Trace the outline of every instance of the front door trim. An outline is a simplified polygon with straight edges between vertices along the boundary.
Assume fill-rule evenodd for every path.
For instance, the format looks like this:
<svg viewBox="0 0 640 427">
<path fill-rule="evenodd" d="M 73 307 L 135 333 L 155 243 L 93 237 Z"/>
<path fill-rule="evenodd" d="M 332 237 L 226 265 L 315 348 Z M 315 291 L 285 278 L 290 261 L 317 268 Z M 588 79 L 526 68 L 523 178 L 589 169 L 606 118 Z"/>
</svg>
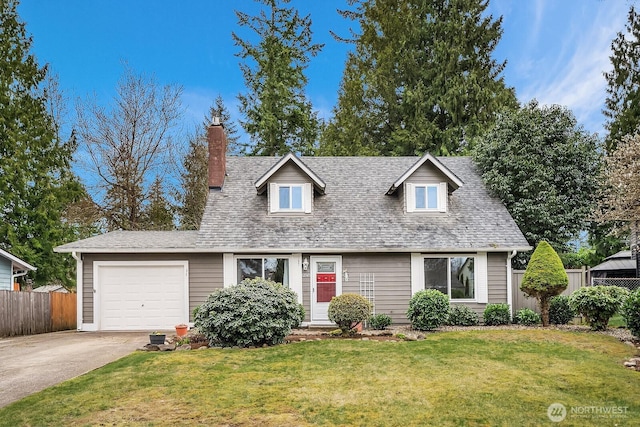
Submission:
<svg viewBox="0 0 640 427">
<path fill-rule="evenodd" d="M 311 256 L 310 259 L 311 268 L 310 287 L 310 320 L 312 325 L 332 325 L 333 323 L 328 318 L 320 314 L 325 312 L 326 310 L 321 309 L 316 301 L 316 292 L 317 286 L 316 282 L 317 274 L 317 262 L 336 262 L 336 296 L 342 294 L 342 256 Z"/>
</svg>

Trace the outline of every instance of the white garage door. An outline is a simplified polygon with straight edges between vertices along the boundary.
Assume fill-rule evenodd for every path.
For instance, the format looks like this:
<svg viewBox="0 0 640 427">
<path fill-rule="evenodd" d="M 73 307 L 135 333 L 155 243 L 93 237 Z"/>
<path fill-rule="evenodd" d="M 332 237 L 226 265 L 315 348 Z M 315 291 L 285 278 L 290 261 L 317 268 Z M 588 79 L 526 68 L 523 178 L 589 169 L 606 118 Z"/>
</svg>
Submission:
<svg viewBox="0 0 640 427">
<path fill-rule="evenodd" d="M 188 265 L 186 261 L 168 261 L 164 262 L 94 262 L 94 281 L 96 292 L 96 314 L 99 319 L 99 330 L 154 330 L 173 329 L 176 324 L 188 322 Z"/>
</svg>

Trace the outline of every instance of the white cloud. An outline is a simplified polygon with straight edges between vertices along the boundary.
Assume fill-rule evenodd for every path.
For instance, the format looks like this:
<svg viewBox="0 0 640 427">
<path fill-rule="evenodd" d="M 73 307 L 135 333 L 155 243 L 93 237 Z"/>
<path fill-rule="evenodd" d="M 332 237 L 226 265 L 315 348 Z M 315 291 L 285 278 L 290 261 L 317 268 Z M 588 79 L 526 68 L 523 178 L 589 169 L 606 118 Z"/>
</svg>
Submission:
<svg viewBox="0 0 640 427">
<path fill-rule="evenodd" d="M 571 20 L 567 24 L 563 32 L 558 34 L 563 38 L 559 51 L 554 52 L 547 40 L 550 56 L 543 61 L 537 71 L 537 78 L 532 79 L 520 88 L 521 102 L 535 98 L 543 104 L 556 104 L 565 105 L 573 111 L 579 121 L 587 130 L 601 132 L 604 124 L 604 119 L 601 113 L 606 95 L 606 81 L 602 73 L 610 68 L 610 45 L 617 32 L 624 28 L 627 4 L 620 2 L 600 2 L 587 4 L 585 10 L 567 9 L 568 16 Z"/>
</svg>

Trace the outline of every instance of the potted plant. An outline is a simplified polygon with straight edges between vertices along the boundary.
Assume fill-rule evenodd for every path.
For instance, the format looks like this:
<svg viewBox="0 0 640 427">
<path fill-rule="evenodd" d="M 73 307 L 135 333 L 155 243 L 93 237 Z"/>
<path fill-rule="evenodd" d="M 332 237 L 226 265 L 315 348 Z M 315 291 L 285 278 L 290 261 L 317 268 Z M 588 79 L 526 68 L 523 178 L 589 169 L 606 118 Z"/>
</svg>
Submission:
<svg viewBox="0 0 640 427">
<path fill-rule="evenodd" d="M 166 334 L 157 331 L 153 331 L 149 336 L 151 345 L 152 344 L 161 345 L 165 343 Z"/>
<path fill-rule="evenodd" d="M 179 337 L 183 337 L 187 335 L 188 325 L 183 323 L 182 323 L 175 326 L 176 331 L 176 335 Z"/>
</svg>

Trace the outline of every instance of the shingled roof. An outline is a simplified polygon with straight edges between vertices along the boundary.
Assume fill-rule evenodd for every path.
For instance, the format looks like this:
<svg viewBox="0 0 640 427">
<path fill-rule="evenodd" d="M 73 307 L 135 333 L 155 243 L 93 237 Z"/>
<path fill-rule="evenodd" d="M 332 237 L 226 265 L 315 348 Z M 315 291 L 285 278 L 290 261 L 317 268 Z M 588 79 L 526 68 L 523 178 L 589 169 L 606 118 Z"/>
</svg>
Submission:
<svg viewBox="0 0 640 427">
<path fill-rule="evenodd" d="M 72 252 L 72 251 L 97 253 L 102 252 L 121 252 L 125 253 L 130 252 L 189 252 L 194 251 L 197 234 L 197 231 L 114 231 L 108 233 L 62 245 L 55 248 L 55 252 Z"/>
<path fill-rule="evenodd" d="M 489 195 L 471 159 L 467 157 L 437 157 L 439 161 L 465 184 L 450 195 L 448 213 L 431 215 L 404 213 L 403 205 L 397 194 L 387 195 L 389 188 L 418 161 L 418 157 L 304 157 L 302 162 L 326 183 L 325 195 L 315 195 L 312 215 L 282 216 L 269 214 L 267 196 L 256 191 L 255 183 L 281 159 L 271 157 L 227 157 L 225 184 L 222 191 L 211 190 L 196 242 L 196 248 L 204 251 L 239 252 L 334 252 L 363 252 L 398 251 L 412 252 L 445 251 L 486 251 L 527 250 L 531 248 L 501 201 Z"/>
</svg>

